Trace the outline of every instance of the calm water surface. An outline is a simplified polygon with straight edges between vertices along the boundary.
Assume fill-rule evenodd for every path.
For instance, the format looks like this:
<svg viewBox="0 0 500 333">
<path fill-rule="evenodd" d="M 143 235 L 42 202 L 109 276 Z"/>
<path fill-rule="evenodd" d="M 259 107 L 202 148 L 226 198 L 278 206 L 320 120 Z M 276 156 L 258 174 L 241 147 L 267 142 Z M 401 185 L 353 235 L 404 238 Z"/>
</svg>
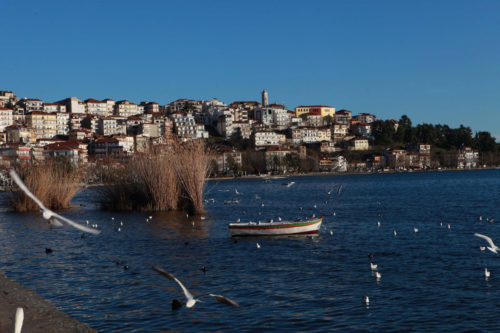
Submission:
<svg viewBox="0 0 500 333">
<path fill-rule="evenodd" d="M 474 232 L 484 233 L 500 244 L 500 170 L 288 178 L 265 181 L 261 179 L 209 182 L 207 198 L 216 200 L 206 204 L 206 220 L 188 218 L 183 214 L 153 214 L 153 222 L 146 222 L 147 213 L 115 213 L 99 211 L 92 188 L 79 193 L 71 202 L 79 206 L 62 214 L 81 222 L 86 220 L 98 224 L 103 234 L 82 239 L 76 229 L 65 227 L 51 230 L 39 215 L 11 213 L 6 206 L 0 216 L 0 269 L 6 275 L 31 288 L 71 316 L 101 332 L 190 331 L 417 331 L 421 332 L 500 331 L 500 257 L 488 251 L 482 253 L 478 248 L 484 241 L 473 236 Z M 305 218 L 313 214 L 324 215 L 324 221 L 318 237 L 231 239 L 227 224 L 236 220 L 247 221 Z M 191 309 L 171 310 L 171 299 L 184 299 L 178 286 L 152 271 L 151 265 L 158 265 L 177 276 L 196 296 L 210 292 L 219 293 L 235 299 L 242 305 L 238 308 L 227 307 L 208 298 Z M 368 253 L 372 253 L 382 275 L 378 283 L 369 268 Z M 486 266 L 491 272 L 490 280 L 485 280 L 483 270 Z M 366 295 L 370 297 L 370 307 L 364 306 L 361 300 Z M 124 222 L 121 233 L 116 231 L 119 220 Z M 281 184 L 295 180 L 295 185 L 286 187 Z M 339 197 L 336 191 L 339 184 L 344 184 Z M 239 199 L 239 203 L 224 204 L 231 199 Z M 51 248 L 55 251 L 47 256 L 44 248 Z M 495 223 L 487 223 L 485 218 L 495 218 Z M 201 271 L 202 265 L 207 267 L 206 274 Z"/>
</svg>

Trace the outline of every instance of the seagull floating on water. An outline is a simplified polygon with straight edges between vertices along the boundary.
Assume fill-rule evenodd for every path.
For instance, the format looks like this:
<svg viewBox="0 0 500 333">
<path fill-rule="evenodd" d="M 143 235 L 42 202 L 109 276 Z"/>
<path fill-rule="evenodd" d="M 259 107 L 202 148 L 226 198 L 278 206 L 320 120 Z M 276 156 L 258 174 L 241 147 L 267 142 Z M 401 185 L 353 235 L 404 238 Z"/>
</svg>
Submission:
<svg viewBox="0 0 500 333">
<path fill-rule="evenodd" d="M 262 246 L 258 243 L 256 243 L 256 246 L 259 250 L 261 247 Z"/>
<path fill-rule="evenodd" d="M 375 274 L 376 279 L 378 282 L 381 278 L 381 274 L 377 271 Z"/>
<path fill-rule="evenodd" d="M 413 229 L 414 233 L 416 233 L 420 230 L 418 228 L 414 227 Z"/>
<path fill-rule="evenodd" d="M 11 169 L 9 173 L 11 177 L 16 183 L 23 192 L 29 197 L 40 207 L 42 211 L 42 215 L 44 219 L 49 221 L 50 224 L 57 226 L 63 226 L 58 220 L 63 221 L 72 226 L 82 231 L 94 234 L 99 234 L 100 232 L 99 230 L 95 230 L 79 224 L 56 213 L 46 207 L 26 186 L 17 174 L 14 169 Z"/>
<path fill-rule="evenodd" d="M 491 274 L 490 271 L 488 271 L 487 267 L 486 269 L 485 267 L 484 272 L 485 279 L 488 279 L 489 278 Z"/>
<path fill-rule="evenodd" d="M 395 229 L 393 232 L 394 237 L 398 236 L 397 235 L 397 233 Z"/>
<path fill-rule="evenodd" d="M 485 235 L 477 233 L 474 233 L 474 236 L 481 238 L 487 241 L 490 246 L 486 247 L 489 248 L 487 249 L 494 253 L 497 253 L 498 250 L 500 250 L 500 248 L 494 244 L 491 238 Z"/>
<path fill-rule="evenodd" d="M 370 301 L 368 296 L 363 296 L 362 300 L 365 305 L 368 306 Z"/>
<path fill-rule="evenodd" d="M 330 231 L 330 235 L 333 235 L 333 231 L 331 229 Z"/>
<path fill-rule="evenodd" d="M 370 262 L 370 268 L 372 271 L 377 270 L 378 265 Z"/>
<path fill-rule="evenodd" d="M 222 296 L 223 295 L 211 294 L 201 296 L 196 300 L 189 291 L 176 277 L 169 273 L 158 267 L 153 266 L 152 269 L 159 273 L 165 277 L 169 280 L 174 281 L 181 287 L 186 298 L 186 308 L 192 308 L 202 297 L 206 296 L 210 296 L 216 299 L 220 303 L 230 305 L 235 307 L 239 307 L 239 304 L 235 301 L 229 298 Z"/>
<path fill-rule="evenodd" d="M 481 246 L 479 248 L 481 251 L 485 251 L 486 247 L 487 246 Z"/>
<path fill-rule="evenodd" d="M 377 227 L 380 227 L 381 224 L 380 221 L 377 221 Z"/>
</svg>

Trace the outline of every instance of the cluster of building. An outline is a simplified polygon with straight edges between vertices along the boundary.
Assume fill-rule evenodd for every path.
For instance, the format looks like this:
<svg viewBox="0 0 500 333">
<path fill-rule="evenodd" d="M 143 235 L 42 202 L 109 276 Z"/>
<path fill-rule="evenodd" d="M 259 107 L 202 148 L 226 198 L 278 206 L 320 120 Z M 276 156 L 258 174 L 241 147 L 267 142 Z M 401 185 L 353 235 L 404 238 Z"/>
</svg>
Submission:
<svg viewBox="0 0 500 333">
<path fill-rule="evenodd" d="M 380 156 L 374 156 L 372 161 L 347 161 L 339 152 L 346 150 L 369 151 L 372 137 L 372 123 L 377 120 L 375 115 L 367 113 L 352 115 L 351 111 L 343 110 L 336 111 L 334 107 L 323 105 L 300 106 L 288 111 L 284 105 L 268 102 L 268 92 L 263 90 L 261 101 L 236 101 L 228 105 L 218 99 L 204 100 L 179 99 L 165 105 L 147 101 L 136 104 L 128 100 L 115 101 L 111 99 L 98 100 L 91 98 L 84 100 L 72 97 L 52 103 L 36 99 L 25 98 L 19 99 L 10 91 L 0 91 L 0 161 L 4 164 L 22 161 L 42 160 L 48 157 L 64 156 L 74 163 L 87 163 L 105 158 L 125 159 L 138 152 L 145 151 L 150 145 L 167 144 L 175 139 L 185 141 L 189 140 L 208 139 L 210 133 L 226 139 L 237 139 L 250 141 L 256 152 L 264 153 L 267 171 L 294 171 L 285 161 L 288 155 L 293 155 L 303 160 L 308 158 L 307 147 L 314 144 L 320 145 L 319 170 L 345 171 L 349 169 L 386 167 L 397 168 L 414 167 L 425 168 L 430 167 L 430 147 L 426 145 L 404 149 L 391 149 Z M 229 146 L 219 146 L 216 160 L 219 173 L 229 172 L 242 164 L 242 153 Z M 470 166 L 470 162 L 463 162 L 464 166 Z M 398 121 L 393 121 L 396 130 Z"/>
</svg>

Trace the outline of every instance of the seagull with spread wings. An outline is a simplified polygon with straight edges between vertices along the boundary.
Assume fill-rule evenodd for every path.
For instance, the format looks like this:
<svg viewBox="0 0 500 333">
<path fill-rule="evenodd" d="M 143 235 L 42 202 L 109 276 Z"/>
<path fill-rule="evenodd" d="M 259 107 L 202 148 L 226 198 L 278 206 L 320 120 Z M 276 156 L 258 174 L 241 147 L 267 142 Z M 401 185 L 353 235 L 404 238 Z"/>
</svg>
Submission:
<svg viewBox="0 0 500 333">
<path fill-rule="evenodd" d="M 481 238 L 485 240 L 489 243 L 490 246 L 486 247 L 492 252 L 497 253 L 500 248 L 494 244 L 491 238 L 485 235 L 477 233 L 475 233 L 474 236 Z"/>
<path fill-rule="evenodd" d="M 55 226 L 62 226 L 62 223 L 58 221 L 60 220 L 82 231 L 94 234 L 98 234 L 101 232 L 95 229 L 89 228 L 79 224 L 56 213 L 49 209 L 29 190 L 15 171 L 13 168 L 9 172 L 11 177 L 14 181 L 24 193 L 34 201 L 41 209 L 42 214 L 43 218 L 49 221 L 49 223 Z"/>
<path fill-rule="evenodd" d="M 176 277 L 162 269 L 158 267 L 154 266 L 151 268 L 157 272 L 162 275 L 169 280 L 174 281 L 181 287 L 186 298 L 186 308 L 192 308 L 202 297 L 206 296 L 210 296 L 216 299 L 220 303 L 230 305 L 235 307 L 239 307 L 239 304 L 235 301 L 231 299 L 221 295 L 214 294 L 210 294 L 202 296 L 196 299 L 194 297 L 189 291 Z"/>
</svg>

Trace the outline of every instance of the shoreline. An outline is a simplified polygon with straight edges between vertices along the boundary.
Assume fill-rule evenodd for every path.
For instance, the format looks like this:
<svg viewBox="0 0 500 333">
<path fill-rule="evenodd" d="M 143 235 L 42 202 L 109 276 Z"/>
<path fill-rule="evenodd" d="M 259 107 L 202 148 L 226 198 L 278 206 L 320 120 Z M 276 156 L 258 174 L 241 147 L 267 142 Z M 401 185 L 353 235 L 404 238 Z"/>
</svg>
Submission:
<svg viewBox="0 0 500 333">
<path fill-rule="evenodd" d="M 267 175 L 266 174 L 260 175 L 255 175 L 237 176 L 233 177 L 227 176 L 207 178 L 206 181 L 212 181 L 242 179 L 262 179 L 275 178 L 273 179 L 296 177 L 324 176 L 337 176 L 360 175 L 387 174 L 402 173 L 421 173 L 436 172 L 459 171 L 465 171 L 488 170 L 495 170 L 500 169 L 500 167 L 486 167 L 482 168 L 460 169 L 435 169 L 427 170 L 405 171 L 390 170 L 386 171 L 382 171 L 370 172 L 366 171 L 360 172 L 320 172 L 298 173 L 283 174 Z"/>
<path fill-rule="evenodd" d="M 57 309 L 51 302 L 43 298 L 35 292 L 3 274 L 4 273 L 0 273 L 0 332 L 12 332 L 13 326 L 13 320 L 17 307 L 22 307 L 24 311 L 24 319 L 22 329 L 22 333 L 37 332 L 50 332 L 54 333 L 73 332 L 97 332 L 97 331 L 71 317 Z"/>
</svg>

